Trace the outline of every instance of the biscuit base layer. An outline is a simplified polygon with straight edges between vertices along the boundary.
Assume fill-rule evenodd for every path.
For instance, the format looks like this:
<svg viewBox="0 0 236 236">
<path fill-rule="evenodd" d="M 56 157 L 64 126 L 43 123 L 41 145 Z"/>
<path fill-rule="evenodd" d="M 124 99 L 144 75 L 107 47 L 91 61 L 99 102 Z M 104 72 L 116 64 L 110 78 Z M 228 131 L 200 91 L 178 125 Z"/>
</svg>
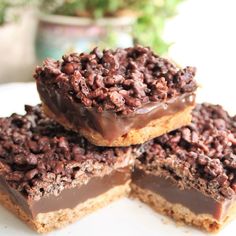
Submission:
<svg viewBox="0 0 236 236">
<path fill-rule="evenodd" d="M 160 213 L 168 216 L 172 218 L 178 223 L 184 223 L 190 225 L 196 226 L 209 232 L 216 232 L 220 230 L 229 219 L 231 217 L 226 217 L 225 221 L 221 222 L 218 221 L 208 214 L 196 214 L 189 209 L 184 206 L 180 204 L 175 204 L 171 203 L 166 200 L 161 196 L 149 190 L 145 189 L 143 189 L 134 184 L 131 184 L 131 197 L 136 198 L 147 204 L 153 208 L 156 211 Z M 232 212 L 234 212 L 236 207 L 234 205 L 234 209 L 231 209 L 232 211 L 228 211 L 230 216 Z"/>
<path fill-rule="evenodd" d="M 171 115 L 167 115 L 152 121 L 148 123 L 145 127 L 138 129 L 132 129 L 125 135 L 121 136 L 114 140 L 107 140 L 103 138 L 101 134 L 89 128 L 81 128 L 77 131 L 83 136 L 90 142 L 97 146 L 108 146 L 112 147 L 119 146 L 128 146 L 137 144 L 141 144 L 156 137 L 160 136 L 171 131 L 187 125 L 191 122 L 191 112 L 194 106 L 188 106 L 183 110 Z M 50 117 L 55 120 L 66 128 L 75 131 L 75 127 L 68 122 L 64 116 L 57 116 L 43 103 L 43 109 L 46 115 Z"/>
<path fill-rule="evenodd" d="M 12 212 L 32 228 L 40 233 L 45 233 L 51 231 L 55 229 L 61 228 L 68 224 L 72 223 L 84 216 L 91 213 L 96 210 L 103 207 L 116 200 L 123 197 L 128 196 L 130 190 L 129 181 L 125 185 L 117 186 L 111 189 L 103 194 L 98 196 L 95 198 L 90 199 L 85 202 L 78 205 L 72 209 L 62 209 L 57 211 L 45 213 L 41 213 L 37 215 L 35 219 L 33 219 L 24 212 L 21 207 L 13 202 L 8 194 L 0 192 L 0 203 L 6 208 Z"/>
</svg>

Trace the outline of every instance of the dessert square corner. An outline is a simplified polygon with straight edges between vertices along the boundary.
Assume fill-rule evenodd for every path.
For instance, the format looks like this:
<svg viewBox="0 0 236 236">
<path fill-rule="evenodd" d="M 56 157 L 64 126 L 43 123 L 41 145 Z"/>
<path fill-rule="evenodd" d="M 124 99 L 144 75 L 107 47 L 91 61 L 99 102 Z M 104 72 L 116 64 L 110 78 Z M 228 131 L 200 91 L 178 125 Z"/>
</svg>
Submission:
<svg viewBox="0 0 236 236">
<path fill-rule="evenodd" d="M 113 50 L 108 50 L 100 51 L 96 48 L 89 53 L 74 53 L 62 57 L 62 60 L 58 60 L 46 59 L 42 66 L 36 68 L 35 77 L 38 91 L 46 114 L 58 122 L 66 128 L 79 133 L 92 143 L 98 146 L 126 146 L 140 144 L 178 128 L 188 124 L 191 120 L 191 111 L 195 104 L 195 93 L 197 88 L 197 84 L 195 78 L 196 69 L 193 67 L 180 68 L 170 61 L 155 54 L 150 48 L 138 46 L 128 48 Z"/>
<path fill-rule="evenodd" d="M 195 226 L 210 232 L 217 232 L 230 220 L 234 219 L 236 215 L 236 117 L 230 117 L 226 111 L 219 105 L 202 104 L 196 106 L 193 112 L 192 123 L 146 143 L 144 147 L 144 152 L 135 162 L 131 186 L 132 190 L 131 195 L 150 205 L 155 210 L 172 218 L 176 221 Z"/>
<path fill-rule="evenodd" d="M 116 148 L 96 147 L 77 134 L 66 130 L 61 126 L 44 115 L 40 105 L 34 107 L 26 106 L 26 115 L 20 115 L 14 114 L 6 118 L 0 118 L 0 201 L 2 205 L 8 209 L 38 232 L 47 232 L 64 226 L 96 210 L 121 197 L 128 195 L 130 190 L 130 182 L 131 166 L 134 161 L 134 148 Z"/>
</svg>

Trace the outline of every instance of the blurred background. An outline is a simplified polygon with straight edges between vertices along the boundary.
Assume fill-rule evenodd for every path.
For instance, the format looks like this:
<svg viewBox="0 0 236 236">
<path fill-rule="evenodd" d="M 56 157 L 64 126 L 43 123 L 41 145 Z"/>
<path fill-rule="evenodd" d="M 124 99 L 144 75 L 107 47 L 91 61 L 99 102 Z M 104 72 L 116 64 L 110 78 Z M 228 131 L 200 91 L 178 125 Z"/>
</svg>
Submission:
<svg viewBox="0 0 236 236">
<path fill-rule="evenodd" d="M 47 57 L 58 59 L 65 53 L 87 51 L 96 46 L 103 48 L 127 47 L 136 43 L 151 47 L 157 53 L 172 59 L 182 66 L 190 65 L 198 67 L 197 78 L 201 87 L 198 99 L 203 100 L 209 97 L 209 101 L 224 104 L 229 100 L 229 96 L 236 100 L 235 88 L 236 84 L 235 72 L 236 38 L 236 0 L 230 0 L 0 0 L 0 83 L 31 81 L 35 65 L 40 63 Z"/>
</svg>

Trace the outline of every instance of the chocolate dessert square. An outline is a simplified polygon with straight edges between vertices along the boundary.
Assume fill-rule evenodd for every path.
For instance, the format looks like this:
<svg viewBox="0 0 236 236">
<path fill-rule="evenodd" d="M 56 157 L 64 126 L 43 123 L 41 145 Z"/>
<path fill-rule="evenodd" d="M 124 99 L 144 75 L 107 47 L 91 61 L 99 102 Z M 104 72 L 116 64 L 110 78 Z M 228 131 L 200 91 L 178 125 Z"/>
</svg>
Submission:
<svg viewBox="0 0 236 236">
<path fill-rule="evenodd" d="M 76 133 L 67 131 L 61 126 L 43 115 L 41 111 L 41 106 L 31 107 L 26 105 L 26 115 L 20 115 L 14 114 L 7 118 L 0 118 L 0 200 L 1 204 L 10 210 L 25 222 L 39 232 L 47 232 L 65 225 L 74 221 L 83 216 L 92 212 L 98 208 L 105 206 L 110 202 L 114 200 L 127 195 L 130 189 L 129 185 L 130 179 L 130 167 L 134 160 L 134 155 L 131 148 L 112 148 L 97 147 L 91 144 Z"/>
<path fill-rule="evenodd" d="M 218 231 L 227 222 L 235 216 L 236 208 L 236 116 L 231 118 L 225 110 L 220 106 L 205 104 L 197 106 L 193 112 L 192 124 L 171 132 L 145 144 L 143 147 L 144 153 L 136 160 L 134 171 L 132 175 L 132 195 L 149 205 L 159 212 L 169 216 L 178 221 L 197 226 L 210 232 Z"/>
<path fill-rule="evenodd" d="M 171 62 L 154 54 L 149 48 L 138 46 L 130 48 L 113 50 L 105 50 L 101 52 L 96 48 L 90 53 L 86 53 L 78 54 L 74 53 L 63 57 L 61 61 L 55 61 L 48 58 L 41 67 L 37 67 L 35 77 L 39 94 L 42 101 L 45 113 L 65 127 L 78 132 L 92 143 L 99 146 L 127 146 L 135 144 L 141 144 L 146 141 L 152 139 L 172 130 L 179 128 L 190 123 L 191 119 L 191 111 L 194 106 L 195 94 L 197 85 L 194 79 L 195 73 L 195 68 L 189 67 L 181 69 Z"/>
</svg>

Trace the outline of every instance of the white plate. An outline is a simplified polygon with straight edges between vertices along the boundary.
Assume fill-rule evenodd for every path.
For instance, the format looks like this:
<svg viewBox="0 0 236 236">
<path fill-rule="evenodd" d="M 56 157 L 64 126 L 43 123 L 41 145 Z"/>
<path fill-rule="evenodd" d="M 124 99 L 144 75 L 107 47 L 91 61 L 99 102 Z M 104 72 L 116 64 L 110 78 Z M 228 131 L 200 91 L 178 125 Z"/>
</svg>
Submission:
<svg viewBox="0 0 236 236">
<path fill-rule="evenodd" d="M 190 227 L 182 226 L 178 226 L 168 218 L 161 216 L 142 203 L 128 199 L 123 199 L 113 203 L 105 208 L 101 209 L 90 215 L 85 217 L 76 223 L 68 226 L 62 230 L 58 230 L 48 234 L 48 236 L 67 236 L 82 235 L 90 236 L 94 235 L 111 236 L 131 236 L 129 235 L 142 236 L 146 235 L 151 236 L 173 235 L 178 236 L 190 235 L 193 236 L 201 236 L 206 235 L 206 233 Z M 0 86 L 0 116 L 7 116 L 14 112 L 24 113 L 24 104 L 34 105 L 40 102 L 36 92 L 35 85 L 32 83 L 26 84 L 20 83 L 22 84 L 16 84 Z M 0 236 L 28 236 L 39 235 L 30 229 L 13 215 L 0 206 Z M 236 220 L 228 225 L 225 229 L 217 235 L 224 236 L 232 234 L 236 229 Z M 209 98 L 209 94 L 207 94 L 208 100 Z"/>
</svg>

